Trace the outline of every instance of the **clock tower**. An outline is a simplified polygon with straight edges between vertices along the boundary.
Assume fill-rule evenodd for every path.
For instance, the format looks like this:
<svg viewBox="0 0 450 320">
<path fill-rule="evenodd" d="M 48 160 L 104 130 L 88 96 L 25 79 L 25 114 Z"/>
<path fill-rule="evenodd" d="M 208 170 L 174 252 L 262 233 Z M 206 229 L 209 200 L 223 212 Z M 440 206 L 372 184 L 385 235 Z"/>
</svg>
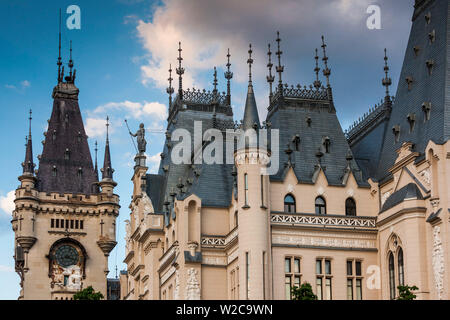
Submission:
<svg viewBox="0 0 450 320">
<path fill-rule="evenodd" d="M 91 156 L 78 102 L 79 91 L 75 84 L 76 72 L 73 68 L 72 49 L 70 49 L 69 72 L 65 77 L 60 54 L 58 60 L 58 80 L 52 94 L 53 108 L 43 143 L 43 152 L 38 157 L 39 165 L 36 171 L 32 149 L 31 116 L 30 110 L 30 129 L 27 139 L 25 160 L 22 164 L 23 172 L 19 178 L 20 184 L 15 193 L 15 208 L 13 212 L 12 227 L 15 234 L 15 268 L 20 277 L 21 291 L 19 299 L 47 299 L 70 300 L 76 292 L 89 286 L 107 296 L 108 255 L 116 244 L 115 220 L 119 213 L 119 196 L 113 193 L 116 183 L 113 179 L 108 132 L 107 130 L 102 178 L 99 179 L 96 148 L 96 157 L 94 166 Z M 108 118 L 106 124 L 108 130 Z"/>
</svg>

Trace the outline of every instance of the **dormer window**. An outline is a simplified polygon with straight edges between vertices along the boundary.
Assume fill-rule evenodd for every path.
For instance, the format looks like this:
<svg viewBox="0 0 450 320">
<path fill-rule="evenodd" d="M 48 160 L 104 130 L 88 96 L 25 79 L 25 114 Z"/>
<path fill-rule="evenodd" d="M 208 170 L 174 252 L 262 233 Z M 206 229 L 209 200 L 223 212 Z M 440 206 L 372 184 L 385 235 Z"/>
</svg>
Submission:
<svg viewBox="0 0 450 320">
<path fill-rule="evenodd" d="M 70 152 L 68 148 L 66 148 L 64 155 L 64 159 L 66 160 L 70 160 Z"/>
<path fill-rule="evenodd" d="M 82 176 L 82 169 L 83 168 L 79 167 L 77 173 L 78 178 L 81 178 Z"/>
<path fill-rule="evenodd" d="M 311 127 L 312 119 L 309 117 L 306 118 L 307 126 L 310 127 Z"/>
<path fill-rule="evenodd" d="M 294 136 L 292 140 L 292 141 L 294 145 L 295 151 L 299 151 L 300 145 L 300 137 L 298 134 Z"/>
<path fill-rule="evenodd" d="M 53 130 L 52 136 L 52 140 L 55 141 L 56 139 L 56 130 Z"/>
<path fill-rule="evenodd" d="M 394 139 L 395 143 L 398 143 L 399 142 L 400 134 L 400 127 L 399 125 L 395 125 L 392 129 L 394 135 Z"/>
<path fill-rule="evenodd" d="M 81 132 L 78 132 L 77 139 L 78 142 L 81 142 L 82 138 Z"/>
<path fill-rule="evenodd" d="M 431 77 L 433 68 L 434 64 L 434 60 L 432 59 L 428 59 L 430 60 L 426 60 L 426 64 L 428 71 L 428 72 Z"/>
<path fill-rule="evenodd" d="M 409 115 L 408 113 L 407 119 L 410 127 L 408 128 L 410 128 L 409 132 L 411 133 L 413 132 L 416 120 L 416 116 L 415 113 L 410 113 Z"/>
<path fill-rule="evenodd" d="M 426 121 L 430 120 L 431 104 L 431 102 L 424 102 L 422 105 L 422 109 L 424 113 L 424 121 Z"/>
<path fill-rule="evenodd" d="M 434 43 L 436 37 L 436 33 L 434 29 L 433 31 L 431 31 L 428 35 L 430 42 L 430 44 Z"/>
<path fill-rule="evenodd" d="M 65 123 L 68 123 L 69 121 L 69 116 L 66 112 L 65 117 Z"/>
<path fill-rule="evenodd" d="M 324 137 L 323 140 L 323 145 L 325 152 L 326 153 L 330 153 L 330 149 L 331 141 L 329 137 Z"/>
<path fill-rule="evenodd" d="M 431 20 L 431 12 L 428 12 L 424 17 L 427 25 L 430 24 Z"/>
<path fill-rule="evenodd" d="M 52 171 L 52 176 L 55 177 L 57 176 L 57 167 L 55 166 L 53 166 Z"/>
</svg>

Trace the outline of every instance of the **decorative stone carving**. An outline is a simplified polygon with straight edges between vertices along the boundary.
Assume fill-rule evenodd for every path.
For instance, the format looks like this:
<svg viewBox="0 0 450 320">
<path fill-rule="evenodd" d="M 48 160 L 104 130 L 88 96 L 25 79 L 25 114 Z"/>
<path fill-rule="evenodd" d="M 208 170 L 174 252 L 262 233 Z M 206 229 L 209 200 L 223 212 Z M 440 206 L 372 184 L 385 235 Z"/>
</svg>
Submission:
<svg viewBox="0 0 450 320">
<path fill-rule="evenodd" d="M 433 229 L 433 243 L 432 262 L 433 270 L 434 274 L 435 286 L 437 292 L 437 296 L 440 301 L 444 290 L 444 256 L 441 238 L 440 235 L 440 226 L 435 226 Z"/>
<path fill-rule="evenodd" d="M 174 296 L 174 300 L 180 300 L 180 285 L 179 272 L 180 271 L 176 270 L 175 275 L 175 285 Z"/>
<path fill-rule="evenodd" d="M 292 184 L 288 184 L 287 188 L 287 192 L 289 193 L 293 193 L 294 192 L 294 188 Z"/>
<path fill-rule="evenodd" d="M 381 196 L 381 205 L 383 206 L 385 202 L 390 196 L 391 195 L 390 191 L 388 191 L 384 193 Z"/>
<path fill-rule="evenodd" d="M 129 220 L 125 220 L 126 226 L 126 234 L 125 238 L 126 250 L 128 253 L 129 249 L 129 245 L 131 234 L 131 227 L 130 222 Z"/>
<path fill-rule="evenodd" d="M 347 194 L 349 197 L 353 197 L 354 195 L 354 191 L 351 187 L 348 191 L 347 189 Z"/>
<path fill-rule="evenodd" d="M 427 186 L 430 186 L 431 184 L 431 175 L 430 168 L 425 168 L 427 169 L 422 170 L 419 174 L 423 181 Z"/>
<path fill-rule="evenodd" d="M 199 283 L 197 279 L 197 272 L 194 268 L 190 268 L 187 272 L 188 280 L 187 278 L 186 295 L 186 300 L 200 300 L 200 287 Z"/>
<path fill-rule="evenodd" d="M 320 196 L 324 194 L 325 191 L 323 187 L 320 186 L 317 190 L 317 194 Z"/>
<path fill-rule="evenodd" d="M 362 217 L 336 216 L 322 216 L 306 214 L 294 214 L 296 215 L 274 213 L 271 217 L 271 222 L 276 224 L 299 225 L 321 225 L 344 226 L 357 227 L 372 228 L 376 228 L 376 217 Z"/>
<path fill-rule="evenodd" d="M 82 278 L 81 271 L 80 267 L 75 265 L 70 267 L 65 270 L 65 272 L 67 272 L 69 276 L 68 280 L 67 287 L 70 290 L 80 290 L 81 288 L 81 280 Z M 67 273 L 62 273 L 65 274 Z"/>
</svg>

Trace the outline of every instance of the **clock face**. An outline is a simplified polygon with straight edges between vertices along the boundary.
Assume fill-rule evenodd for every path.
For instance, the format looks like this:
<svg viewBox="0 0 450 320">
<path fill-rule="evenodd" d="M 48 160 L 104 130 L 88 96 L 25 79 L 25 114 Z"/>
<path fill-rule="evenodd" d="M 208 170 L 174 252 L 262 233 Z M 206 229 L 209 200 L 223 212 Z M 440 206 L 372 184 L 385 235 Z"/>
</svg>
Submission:
<svg viewBox="0 0 450 320">
<path fill-rule="evenodd" d="M 65 268 L 77 264 L 79 260 L 79 256 L 78 252 L 73 246 L 67 245 L 62 245 L 56 250 L 55 255 L 56 260 L 59 265 Z"/>
</svg>

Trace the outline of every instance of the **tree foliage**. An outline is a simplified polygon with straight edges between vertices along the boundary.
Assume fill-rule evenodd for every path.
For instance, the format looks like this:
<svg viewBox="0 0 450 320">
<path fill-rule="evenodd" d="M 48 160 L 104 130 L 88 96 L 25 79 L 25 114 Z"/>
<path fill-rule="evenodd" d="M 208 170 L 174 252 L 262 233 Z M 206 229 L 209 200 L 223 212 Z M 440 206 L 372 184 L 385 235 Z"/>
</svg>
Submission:
<svg viewBox="0 0 450 320">
<path fill-rule="evenodd" d="M 317 300 L 317 296 L 313 293 L 312 286 L 308 282 L 304 282 L 300 287 L 294 286 L 292 289 L 292 300 Z"/>
<path fill-rule="evenodd" d="M 417 291 L 419 289 L 418 287 L 414 285 L 410 287 L 411 286 L 405 285 L 400 285 L 397 287 L 399 291 L 399 295 L 397 299 L 398 300 L 413 300 L 417 297 L 416 296 L 413 292 L 413 291 Z"/>
<path fill-rule="evenodd" d="M 75 299 L 73 300 L 101 300 L 105 298 L 101 292 L 95 292 L 95 291 L 92 286 L 90 286 L 76 293 L 73 298 Z"/>
</svg>

